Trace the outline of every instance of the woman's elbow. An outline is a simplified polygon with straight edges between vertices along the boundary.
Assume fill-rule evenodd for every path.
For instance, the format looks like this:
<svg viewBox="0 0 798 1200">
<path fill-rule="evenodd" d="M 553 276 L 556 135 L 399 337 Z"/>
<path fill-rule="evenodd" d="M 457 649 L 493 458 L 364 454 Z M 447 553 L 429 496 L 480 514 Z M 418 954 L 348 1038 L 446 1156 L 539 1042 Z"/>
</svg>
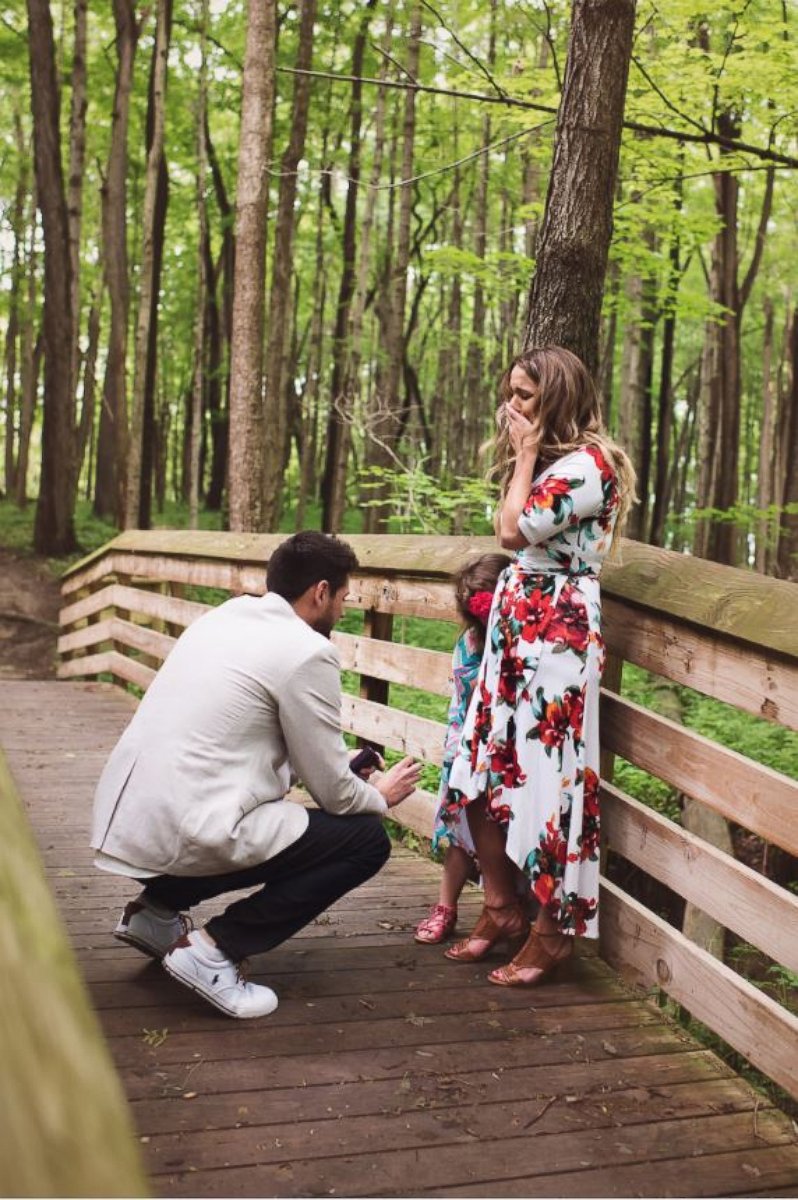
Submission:
<svg viewBox="0 0 798 1200">
<path fill-rule="evenodd" d="M 498 538 L 501 548 L 507 550 L 517 550 L 521 549 L 527 544 L 526 540 L 519 530 L 517 526 L 512 528 L 502 525 L 499 529 L 498 534 Z"/>
</svg>

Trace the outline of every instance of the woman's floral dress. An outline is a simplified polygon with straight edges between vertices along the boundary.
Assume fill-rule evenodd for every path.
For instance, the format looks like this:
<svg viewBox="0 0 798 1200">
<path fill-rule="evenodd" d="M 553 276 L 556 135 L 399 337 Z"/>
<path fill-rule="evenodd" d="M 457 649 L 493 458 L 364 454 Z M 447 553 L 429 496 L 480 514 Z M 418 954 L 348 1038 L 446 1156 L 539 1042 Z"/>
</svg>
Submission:
<svg viewBox="0 0 798 1200">
<path fill-rule="evenodd" d="M 463 727 L 482 658 L 482 649 L 472 628 L 468 628 L 459 637 L 453 650 L 451 674 L 452 678 L 452 691 L 448 714 L 443 759 L 438 796 L 439 805 L 435 823 L 432 846 L 434 851 L 444 839 L 474 856 L 475 852 L 464 808 L 460 810 L 444 822 L 443 815 L 448 793 L 450 772 L 462 735 Z"/>
<path fill-rule="evenodd" d="M 484 795 L 489 813 L 507 829 L 507 854 L 527 873 L 533 893 L 566 933 L 598 936 L 599 833 L 599 690 L 605 655 L 602 633 L 598 572 L 611 545 L 618 508 L 616 474 L 597 448 L 590 446 L 568 454 L 537 476 L 518 524 L 528 543 L 499 578 L 487 627 L 486 649 L 449 778 L 449 792 L 441 814 L 446 823 L 461 822 L 467 803 Z"/>
</svg>

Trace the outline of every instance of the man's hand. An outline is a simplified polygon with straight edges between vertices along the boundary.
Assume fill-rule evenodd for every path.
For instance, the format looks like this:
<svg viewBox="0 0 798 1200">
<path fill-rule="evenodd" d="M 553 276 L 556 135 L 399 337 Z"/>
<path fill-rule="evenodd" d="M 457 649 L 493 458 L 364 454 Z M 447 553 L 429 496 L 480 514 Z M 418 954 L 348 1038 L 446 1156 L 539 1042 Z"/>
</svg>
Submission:
<svg viewBox="0 0 798 1200">
<path fill-rule="evenodd" d="M 411 795 L 417 786 L 422 768 L 422 764 L 417 762 L 410 757 L 406 757 L 387 771 L 374 785 L 384 798 L 389 808 L 392 808 Z"/>
</svg>

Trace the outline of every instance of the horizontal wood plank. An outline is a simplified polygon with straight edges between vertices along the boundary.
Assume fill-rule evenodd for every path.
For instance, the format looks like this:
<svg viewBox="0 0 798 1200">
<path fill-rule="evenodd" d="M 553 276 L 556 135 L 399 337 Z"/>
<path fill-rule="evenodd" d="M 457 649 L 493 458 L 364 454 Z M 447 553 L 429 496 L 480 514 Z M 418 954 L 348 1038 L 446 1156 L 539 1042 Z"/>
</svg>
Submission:
<svg viewBox="0 0 798 1200">
<path fill-rule="evenodd" d="M 342 728 L 363 738 L 422 760 L 440 765 L 443 758 L 443 742 L 444 726 L 440 723 L 344 693 L 342 700 Z"/>
<path fill-rule="evenodd" d="M 601 733 L 602 745 L 621 757 L 721 813 L 726 817 L 798 856 L 798 782 L 752 760 L 660 715 L 607 691 L 602 690 Z"/>
<path fill-rule="evenodd" d="M 790 970 L 798 972 L 798 897 L 614 787 L 606 784 L 602 786 L 602 831 L 608 847 L 648 873 Z"/>
<path fill-rule="evenodd" d="M 605 598 L 603 605 L 604 634 L 611 652 L 651 672 L 758 716 L 798 729 L 798 663 L 769 654 L 762 648 L 749 645 L 742 646 L 720 636 L 710 627 L 702 630 L 611 598 Z"/>
<path fill-rule="evenodd" d="M 645 987 L 658 986 L 793 1096 L 798 1097 L 798 1018 L 629 896 L 605 878 L 601 884 L 601 955 L 621 972 Z"/>
<path fill-rule="evenodd" d="M 391 682 L 407 685 L 435 694 L 448 696 L 450 692 L 451 656 L 445 653 L 428 650 L 409 645 L 334 632 L 331 638 L 339 651 L 342 668 Z"/>
<path fill-rule="evenodd" d="M 212 607 L 207 605 L 119 584 L 111 584 L 61 609 L 60 621 L 63 628 L 107 611 L 112 612 L 116 610 L 139 613 L 167 623 L 186 627 Z"/>
</svg>

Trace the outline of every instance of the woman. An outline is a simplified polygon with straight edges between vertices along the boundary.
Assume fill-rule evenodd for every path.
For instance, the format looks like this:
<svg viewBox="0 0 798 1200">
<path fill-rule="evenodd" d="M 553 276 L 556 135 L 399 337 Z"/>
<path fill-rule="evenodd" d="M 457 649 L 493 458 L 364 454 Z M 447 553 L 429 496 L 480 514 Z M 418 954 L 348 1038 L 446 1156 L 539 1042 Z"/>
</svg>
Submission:
<svg viewBox="0 0 798 1200">
<path fill-rule="evenodd" d="M 485 654 L 450 777 L 448 816 L 454 822 L 465 806 L 485 884 L 484 910 L 472 934 L 446 951 L 448 958 L 476 962 L 500 941 L 524 941 L 512 962 L 488 975 L 499 986 L 537 985 L 572 954 L 575 935 L 597 937 L 599 857 L 598 769 L 599 765 L 598 713 L 600 681 L 605 654 L 601 632 L 598 575 L 617 528 L 634 496 L 634 475 L 628 459 L 603 428 L 597 391 L 586 368 L 574 354 L 558 346 L 528 350 L 513 361 L 502 381 L 496 454 L 502 493 L 495 526 L 502 547 L 518 553 L 500 578 L 488 623 Z M 531 932 L 516 887 L 516 865 L 525 871 L 540 909 Z"/>
</svg>

